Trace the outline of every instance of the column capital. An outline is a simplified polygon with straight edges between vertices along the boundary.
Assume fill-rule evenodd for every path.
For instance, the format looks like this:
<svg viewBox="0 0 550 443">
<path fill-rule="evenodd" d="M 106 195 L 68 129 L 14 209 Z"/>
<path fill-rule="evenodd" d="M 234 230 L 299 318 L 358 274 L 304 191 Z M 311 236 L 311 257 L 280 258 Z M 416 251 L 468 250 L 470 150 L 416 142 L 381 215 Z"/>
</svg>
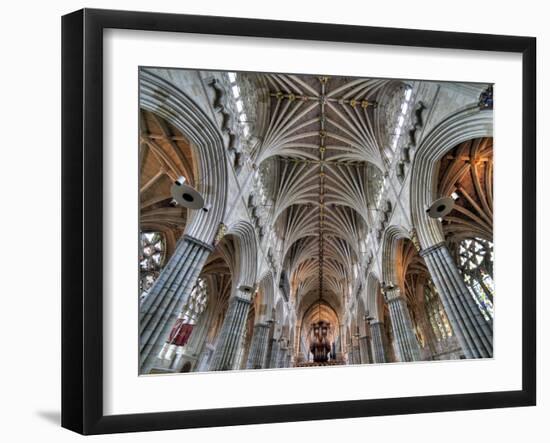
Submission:
<svg viewBox="0 0 550 443">
<path fill-rule="evenodd" d="M 232 298 L 236 298 L 244 302 L 251 303 L 252 296 L 253 292 L 253 288 L 249 286 L 245 285 L 240 285 L 235 289 L 234 290 L 234 294 L 230 297 L 230 302 Z"/>
<path fill-rule="evenodd" d="M 214 246 L 204 242 L 194 237 L 187 234 L 184 234 L 182 238 L 186 240 L 195 243 L 204 248 L 210 250 L 208 251 L 212 251 L 214 250 Z"/>
<path fill-rule="evenodd" d="M 243 284 L 239 285 L 241 286 L 238 286 L 238 290 L 247 294 L 250 294 L 254 292 L 254 286 L 247 285 Z"/>
<path fill-rule="evenodd" d="M 382 290 L 384 297 L 386 302 L 390 302 L 399 299 L 401 296 L 401 292 L 400 288 L 392 283 L 388 283 Z"/>
<path fill-rule="evenodd" d="M 445 247 L 446 249 L 447 245 L 446 242 L 440 242 L 438 243 L 423 249 L 419 251 L 419 255 L 422 257 L 429 255 L 435 251 Z"/>
<path fill-rule="evenodd" d="M 229 303 L 234 302 L 240 302 L 249 305 L 251 304 L 251 300 L 242 296 L 238 294 L 235 294 L 229 298 Z"/>
<path fill-rule="evenodd" d="M 264 328 L 268 328 L 271 326 L 266 322 L 259 322 L 254 325 L 254 328 L 259 327 Z"/>
</svg>

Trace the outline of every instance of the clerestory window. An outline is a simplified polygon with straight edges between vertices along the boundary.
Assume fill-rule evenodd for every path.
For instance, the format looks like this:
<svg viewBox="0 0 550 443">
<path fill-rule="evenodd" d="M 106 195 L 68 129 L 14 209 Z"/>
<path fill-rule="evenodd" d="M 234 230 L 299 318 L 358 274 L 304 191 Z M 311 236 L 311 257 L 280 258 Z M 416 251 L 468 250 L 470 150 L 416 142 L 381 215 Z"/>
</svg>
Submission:
<svg viewBox="0 0 550 443">
<path fill-rule="evenodd" d="M 164 234 L 157 232 L 142 232 L 140 235 L 140 253 L 139 257 L 140 279 L 140 298 L 144 299 L 158 277 L 164 264 L 166 251 Z"/>
<path fill-rule="evenodd" d="M 458 250 L 458 267 L 471 294 L 486 320 L 491 320 L 494 315 L 493 304 L 494 292 L 493 269 L 493 242 L 479 238 L 464 239 L 459 245 Z"/>
<path fill-rule="evenodd" d="M 437 341 L 441 341 L 453 335 L 453 332 L 441 301 L 434 286 L 430 282 L 424 286 L 424 297 L 426 313 L 433 331 L 436 337 Z"/>
</svg>

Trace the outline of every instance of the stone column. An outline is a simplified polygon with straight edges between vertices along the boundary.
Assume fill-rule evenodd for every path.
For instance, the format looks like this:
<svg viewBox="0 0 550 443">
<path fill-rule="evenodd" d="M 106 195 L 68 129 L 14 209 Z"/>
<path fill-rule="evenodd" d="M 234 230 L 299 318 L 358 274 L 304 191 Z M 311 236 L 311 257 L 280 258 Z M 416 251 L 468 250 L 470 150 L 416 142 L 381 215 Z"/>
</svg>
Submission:
<svg viewBox="0 0 550 443">
<path fill-rule="evenodd" d="M 370 328 L 372 337 L 371 341 L 372 351 L 373 363 L 387 363 L 385 348 L 385 334 L 384 323 L 377 321 L 370 324 Z"/>
<path fill-rule="evenodd" d="M 203 350 L 200 355 L 199 357 L 199 361 L 196 370 L 197 372 L 201 372 L 208 371 L 209 366 L 212 355 L 215 349 L 211 344 L 205 343 L 204 346 Z"/>
<path fill-rule="evenodd" d="M 205 263 L 208 256 L 212 250 L 212 246 L 186 235 L 179 241 L 174 253 L 156 281 L 147 296 L 140 305 L 139 320 L 139 374 L 148 374 L 156 362 L 159 354 L 170 333 L 171 329 L 188 298 Z"/>
<path fill-rule="evenodd" d="M 337 355 L 336 356 L 337 360 L 343 361 L 344 360 L 345 350 L 345 326 L 341 325 L 339 327 L 339 334 L 337 343 L 338 345 L 336 351 Z"/>
<path fill-rule="evenodd" d="M 286 366 L 286 360 L 288 352 L 288 348 L 287 348 L 286 344 L 282 346 L 281 345 L 279 352 L 277 367 L 280 368 L 285 368 Z"/>
<path fill-rule="evenodd" d="M 273 344 L 274 324 L 274 319 L 270 319 L 265 322 L 269 325 L 269 329 L 267 339 L 266 351 L 263 364 L 262 365 L 263 368 L 269 368 L 270 366 L 271 356 Z"/>
<path fill-rule="evenodd" d="M 354 348 L 353 343 L 351 343 L 347 345 L 348 360 L 348 364 L 355 364 L 356 362 L 354 352 Z"/>
<path fill-rule="evenodd" d="M 280 344 L 278 340 L 276 339 L 272 339 L 271 356 L 270 354 L 269 368 L 276 368 L 278 367 Z"/>
<path fill-rule="evenodd" d="M 492 357 L 493 353 L 493 330 L 492 322 L 485 320 L 475 301 L 471 295 L 461 276 L 446 244 L 441 243 L 421 251 L 420 254 L 424 259 L 448 317 L 452 328 L 467 358 L 483 358 Z"/>
<path fill-rule="evenodd" d="M 248 295 L 244 292 L 250 292 L 248 289 L 243 291 L 241 287 L 237 293 L 231 297 L 224 320 L 219 335 L 210 366 L 210 371 L 217 371 L 230 370 L 234 369 L 235 362 L 238 352 L 242 334 L 246 321 L 249 307 L 251 303 Z"/>
<path fill-rule="evenodd" d="M 415 361 L 420 360 L 420 347 L 413 329 L 412 321 L 408 309 L 406 300 L 400 293 L 399 287 L 385 288 L 385 296 L 389 309 L 391 322 L 394 329 L 395 343 L 396 351 L 400 362 Z"/>
<path fill-rule="evenodd" d="M 297 325 L 294 338 L 294 343 L 292 344 L 293 348 L 298 350 L 298 354 L 300 352 L 301 344 L 301 325 Z"/>
<path fill-rule="evenodd" d="M 362 336 L 364 337 L 359 337 L 359 343 L 360 359 L 362 364 L 366 364 L 371 363 L 371 360 L 369 354 L 370 341 L 370 337 L 368 336 Z"/>
<path fill-rule="evenodd" d="M 354 364 L 361 364 L 361 359 L 359 341 L 359 336 L 357 335 L 355 339 L 355 343 L 351 342 L 353 343 L 352 351 Z"/>
<path fill-rule="evenodd" d="M 293 352 L 293 348 L 291 347 L 290 346 L 287 350 L 287 352 L 285 362 L 285 366 L 283 366 L 287 368 L 291 367 L 292 357 Z"/>
<path fill-rule="evenodd" d="M 248 369 L 260 369 L 264 367 L 268 345 L 269 331 L 270 326 L 269 323 L 259 323 L 254 326 L 254 330 L 246 367 Z"/>
</svg>

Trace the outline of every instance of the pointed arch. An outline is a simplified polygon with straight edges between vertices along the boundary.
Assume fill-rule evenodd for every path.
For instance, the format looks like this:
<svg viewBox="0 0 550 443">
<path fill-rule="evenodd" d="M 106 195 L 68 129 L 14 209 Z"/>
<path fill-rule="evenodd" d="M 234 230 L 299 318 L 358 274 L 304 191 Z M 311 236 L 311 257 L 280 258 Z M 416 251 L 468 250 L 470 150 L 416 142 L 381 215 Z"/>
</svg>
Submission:
<svg viewBox="0 0 550 443">
<path fill-rule="evenodd" d="M 237 240 L 235 255 L 239 258 L 236 264 L 235 275 L 238 279 L 237 283 L 237 287 L 244 286 L 251 288 L 255 287 L 258 260 L 256 240 L 254 228 L 249 222 L 243 221 L 239 221 L 228 227 L 227 234 L 235 236 Z"/>
<path fill-rule="evenodd" d="M 437 197 L 437 172 L 439 161 L 446 152 L 463 142 L 473 139 L 493 136 L 493 110 L 480 110 L 477 104 L 463 109 L 442 121 L 424 138 L 417 149 L 413 160 L 410 186 L 411 194 L 411 201 L 412 223 L 417 232 L 420 245 L 424 249 L 444 241 L 444 237 L 440 222 L 429 217 L 426 212 L 427 209 Z"/>
<path fill-rule="evenodd" d="M 196 155 L 198 171 L 196 179 L 198 191 L 204 196 L 206 210 L 192 211 L 184 233 L 190 236 L 209 244 L 213 241 L 219 223 L 223 218 L 226 206 L 227 172 L 226 152 L 221 134 L 211 120 L 204 112 L 189 96 L 167 81 L 152 73 L 142 68 L 139 77 L 139 101 L 142 108 L 160 116 L 183 133 L 186 138 L 191 142 L 191 146 Z"/>
<path fill-rule="evenodd" d="M 384 232 L 382 243 L 382 286 L 390 284 L 397 284 L 396 259 L 397 255 L 397 251 L 396 249 L 398 240 L 402 238 L 410 238 L 409 234 L 402 227 L 396 226 L 389 226 Z"/>
</svg>

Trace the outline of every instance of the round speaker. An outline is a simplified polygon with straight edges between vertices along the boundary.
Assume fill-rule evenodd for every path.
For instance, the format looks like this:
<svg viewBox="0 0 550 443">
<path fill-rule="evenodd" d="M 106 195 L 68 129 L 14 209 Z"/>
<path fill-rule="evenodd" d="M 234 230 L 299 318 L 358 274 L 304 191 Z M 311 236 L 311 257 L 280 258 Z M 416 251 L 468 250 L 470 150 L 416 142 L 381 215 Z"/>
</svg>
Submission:
<svg viewBox="0 0 550 443">
<path fill-rule="evenodd" d="M 192 187 L 185 184 L 180 181 L 176 181 L 171 188 L 171 194 L 174 199 L 180 205 L 187 208 L 192 209 L 199 209 L 203 208 L 204 204 L 204 199 L 198 191 Z"/>
<path fill-rule="evenodd" d="M 452 210 L 454 206 L 454 200 L 450 197 L 443 197 L 433 202 L 427 210 L 428 215 L 432 218 L 441 218 L 449 214 Z"/>
</svg>

